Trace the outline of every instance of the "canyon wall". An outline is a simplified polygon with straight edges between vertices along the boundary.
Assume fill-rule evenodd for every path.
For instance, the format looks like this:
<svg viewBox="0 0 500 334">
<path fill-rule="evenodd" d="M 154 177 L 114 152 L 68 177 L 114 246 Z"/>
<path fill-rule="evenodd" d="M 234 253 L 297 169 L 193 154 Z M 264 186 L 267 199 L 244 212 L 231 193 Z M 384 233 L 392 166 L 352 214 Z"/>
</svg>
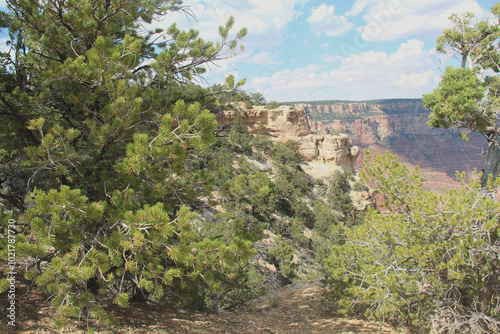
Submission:
<svg viewBox="0 0 500 334">
<path fill-rule="evenodd" d="M 310 167 L 318 172 L 315 176 L 326 176 L 336 169 L 353 172 L 356 168 L 360 149 L 354 145 L 347 134 L 312 134 L 308 116 L 304 107 L 283 106 L 273 109 L 267 109 L 261 106 L 255 106 L 251 109 L 227 110 L 216 114 L 216 119 L 220 127 L 232 125 L 238 114 L 242 114 L 242 122 L 244 130 L 252 134 L 261 133 L 282 142 L 290 140 L 297 142 L 298 149 L 297 153 Z"/>
<path fill-rule="evenodd" d="M 398 155 L 401 161 L 414 165 L 418 165 L 430 173 L 444 174 L 454 179 L 455 171 L 466 171 L 470 176 L 476 167 L 479 172 L 485 165 L 485 157 L 479 157 L 487 148 L 486 140 L 478 136 L 465 143 L 457 132 L 445 129 L 437 129 L 428 127 L 427 122 L 430 111 L 425 108 L 421 99 L 410 99 L 408 100 L 386 100 L 366 102 L 315 102 L 294 104 L 298 110 L 303 110 L 308 115 L 310 126 L 313 132 L 322 133 L 345 133 L 351 138 L 354 145 L 374 151 L 381 152 L 389 151 Z M 363 160 L 359 158 L 358 163 Z"/>
<path fill-rule="evenodd" d="M 455 185 L 455 171 L 465 171 L 468 176 L 474 176 L 474 170 L 481 171 L 485 164 L 486 156 L 481 156 L 487 149 L 486 141 L 480 136 L 472 137 L 470 141 L 464 142 L 457 132 L 445 129 L 428 128 L 427 122 L 430 111 L 425 108 L 421 99 L 400 99 L 360 102 L 329 101 L 298 103 L 283 105 L 275 109 L 268 109 L 256 105 L 252 109 L 228 110 L 217 114 L 216 118 L 220 126 L 230 126 L 238 113 L 242 113 L 244 128 L 250 133 L 262 133 L 280 141 L 295 140 L 298 144 L 298 152 L 302 159 L 320 176 L 321 172 L 326 175 L 336 168 L 351 172 L 363 165 L 363 149 L 381 153 L 388 151 L 399 156 L 399 160 L 411 167 L 420 166 L 422 173 L 427 180 L 427 188 L 437 190 Z"/>
</svg>

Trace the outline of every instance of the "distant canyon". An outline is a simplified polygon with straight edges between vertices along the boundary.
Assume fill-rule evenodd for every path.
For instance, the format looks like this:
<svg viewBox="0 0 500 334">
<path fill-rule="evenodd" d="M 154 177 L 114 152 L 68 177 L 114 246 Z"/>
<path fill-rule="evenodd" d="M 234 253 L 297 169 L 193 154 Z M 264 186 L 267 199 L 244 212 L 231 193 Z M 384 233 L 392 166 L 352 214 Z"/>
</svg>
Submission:
<svg viewBox="0 0 500 334">
<path fill-rule="evenodd" d="M 237 114 L 242 113 L 244 128 L 251 133 L 261 133 L 280 141 L 295 140 L 298 145 L 298 153 L 307 164 L 320 173 L 316 176 L 326 175 L 336 167 L 346 171 L 353 171 L 363 166 L 364 149 L 374 152 L 383 153 L 387 151 L 397 155 L 399 160 L 410 167 L 420 166 L 421 173 L 426 179 L 425 188 L 432 190 L 442 190 L 457 186 L 455 179 L 455 171 L 465 171 L 468 177 L 475 177 L 475 170 L 480 171 L 485 166 L 487 143 L 481 136 L 475 136 L 465 143 L 457 132 L 447 129 L 437 129 L 428 127 L 427 122 L 430 110 L 425 108 L 421 99 L 390 99 L 383 100 L 355 102 L 349 101 L 324 101 L 287 103 L 275 109 L 268 109 L 263 106 L 254 106 L 251 110 L 240 107 L 217 114 L 218 126 L 227 126 L 232 124 Z"/>
<path fill-rule="evenodd" d="M 474 170 L 480 171 L 485 167 L 487 145 L 486 140 L 478 135 L 474 136 L 467 142 L 463 141 L 458 132 L 454 132 L 450 129 L 438 129 L 428 127 L 427 122 L 430 110 L 424 107 L 422 99 L 393 99 L 387 100 L 356 102 L 332 101 L 295 103 L 294 107 L 305 111 L 309 118 L 309 124 L 313 132 L 322 133 L 346 133 L 351 139 L 353 144 L 363 149 L 382 153 L 388 151 L 397 155 L 401 161 L 412 167 L 418 165 L 427 181 L 426 187 L 436 190 L 449 187 L 454 183 L 456 171 L 465 171 L 470 178 L 474 176 Z M 363 165 L 362 153 L 357 162 L 359 166 Z"/>
</svg>

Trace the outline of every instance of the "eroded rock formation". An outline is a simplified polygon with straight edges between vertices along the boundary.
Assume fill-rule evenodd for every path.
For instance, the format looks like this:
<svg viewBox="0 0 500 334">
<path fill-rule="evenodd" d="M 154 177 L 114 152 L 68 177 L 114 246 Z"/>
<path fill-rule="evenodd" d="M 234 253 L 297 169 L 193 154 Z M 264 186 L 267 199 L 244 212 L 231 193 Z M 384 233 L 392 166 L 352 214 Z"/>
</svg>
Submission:
<svg viewBox="0 0 500 334">
<path fill-rule="evenodd" d="M 285 141 L 289 139 L 305 136 L 310 134 L 311 132 L 307 116 L 303 108 L 298 109 L 288 106 L 281 106 L 275 109 L 269 110 L 262 106 L 255 106 L 251 109 L 231 110 L 224 111 L 216 115 L 217 122 L 220 126 L 225 125 L 231 125 L 238 114 L 241 113 L 243 117 L 243 123 L 245 130 L 251 133 L 257 133 L 260 126 L 260 131 L 266 135 Z"/>
<path fill-rule="evenodd" d="M 345 134 L 335 135 L 317 135 L 311 134 L 297 139 L 298 147 L 298 152 L 303 161 L 318 161 L 326 163 L 332 163 L 339 166 L 344 170 L 354 171 L 356 165 L 356 161 L 360 152 L 359 147 L 353 146 L 349 137 Z"/>
<path fill-rule="evenodd" d="M 344 171 L 354 171 L 356 167 L 356 162 L 360 151 L 358 147 L 353 145 L 348 135 L 344 134 L 332 135 L 334 134 L 312 134 L 308 116 L 307 116 L 305 108 L 292 106 L 281 106 L 275 109 L 266 109 L 265 107 L 255 106 L 251 109 L 246 109 L 242 108 L 241 111 L 230 110 L 219 113 L 216 116 L 219 126 L 227 126 L 232 124 L 238 113 L 242 113 L 242 120 L 245 130 L 251 133 L 262 133 L 282 142 L 293 140 L 297 142 L 298 146 L 298 153 L 303 160 L 313 165 L 317 164 L 323 172 L 319 174 L 327 174 L 336 169 L 341 169 Z"/>
</svg>

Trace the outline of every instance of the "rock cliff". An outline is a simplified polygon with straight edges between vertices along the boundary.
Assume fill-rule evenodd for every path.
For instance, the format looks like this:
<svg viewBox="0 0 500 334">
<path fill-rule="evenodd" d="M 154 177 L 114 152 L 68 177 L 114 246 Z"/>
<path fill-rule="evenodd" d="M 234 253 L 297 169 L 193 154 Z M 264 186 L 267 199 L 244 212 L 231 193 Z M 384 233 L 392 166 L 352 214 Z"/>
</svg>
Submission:
<svg viewBox="0 0 500 334">
<path fill-rule="evenodd" d="M 226 110 L 215 115 L 219 126 L 231 125 L 238 114 L 241 113 L 243 117 L 243 125 L 246 131 L 250 133 L 256 133 L 260 131 L 264 134 L 283 141 L 309 135 L 311 131 L 307 116 L 305 112 L 304 108 L 297 109 L 292 106 L 281 106 L 275 109 L 267 109 L 262 106 L 255 106 L 251 109 L 240 108 L 240 110 Z"/>
<path fill-rule="evenodd" d="M 306 108 L 291 106 L 281 106 L 275 109 L 267 109 L 261 106 L 255 106 L 251 109 L 229 110 L 218 113 L 216 117 L 219 126 L 227 126 L 232 124 L 238 113 L 242 113 L 242 120 L 245 130 L 251 133 L 262 133 L 282 142 L 293 140 L 297 142 L 298 146 L 298 153 L 303 160 L 308 163 L 310 168 L 317 171 L 316 176 L 327 176 L 333 169 L 341 169 L 344 171 L 354 171 L 356 167 L 358 158 L 360 151 L 358 147 L 353 145 L 348 135 L 344 134 L 312 134 L 309 122 L 309 118 L 306 113 Z"/>
<path fill-rule="evenodd" d="M 297 142 L 302 159 L 308 163 L 305 169 L 311 168 L 309 172 L 318 176 L 325 176 L 335 168 L 340 168 L 345 171 L 352 171 L 362 163 L 360 148 L 382 153 L 386 151 L 397 154 L 400 160 L 411 167 L 419 165 L 428 182 L 427 188 L 436 189 L 453 184 L 456 171 L 464 171 L 471 175 L 476 168 L 479 172 L 485 165 L 485 158 L 480 155 L 487 150 L 487 145 L 484 139 L 480 137 L 473 138 L 468 142 L 464 142 L 457 133 L 444 129 L 436 129 L 426 126 L 430 110 L 425 108 L 421 99 L 401 99 L 358 102 L 331 101 L 296 103 L 269 110 L 264 107 L 255 107 L 248 110 L 242 109 L 244 127 L 251 133 L 261 132 L 281 141 L 293 140 Z M 230 125 L 239 111 L 227 111 L 217 114 L 218 125 Z"/>
<path fill-rule="evenodd" d="M 430 111 L 425 108 L 421 99 L 410 99 L 408 100 L 388 100 L 361 102 L 338 102 L 334 101 L 316 102 L 295 104 L 295 108 L 303 111 L 308 115 L 310 125 L 313 132 L 324 133 L 346 133 L 352 140 L 353 144 L 374 151 L 384 152 L 389 151 L 398 155 L 402 161 L 407 162 L 411 165 L 418 165 L 428 172 L 435 172 L 436 183 L 445 183 L 453 179 L 456 171 L 464 171 L 471 173 L 476 167 L 479 171 L 485 166 L 485 157 L 479 156 L 487 147 L 486 142 L 480 137 L 473 138 L 468 142 L 464 142 L 457 133 L 450 130 L 429 128 L 427 122 Z M 359 158 L 358 163 L 363 160 Z"/>
<path fill-rule="evenodd" d="M 356 166 L 357 159 L 359 155 L 360 151 L 359 147 L 353 146 L 349 136 L 344 134 L 334 135 L 315 135 L 311 134 L 296 139 L 298 146 L 298 153 L 304 161 L 311 162 L 317 161 L 325 163 L 332 163 L 335 165 L 339 166 L 344 170 L 353 171 Z"/>
</svg>

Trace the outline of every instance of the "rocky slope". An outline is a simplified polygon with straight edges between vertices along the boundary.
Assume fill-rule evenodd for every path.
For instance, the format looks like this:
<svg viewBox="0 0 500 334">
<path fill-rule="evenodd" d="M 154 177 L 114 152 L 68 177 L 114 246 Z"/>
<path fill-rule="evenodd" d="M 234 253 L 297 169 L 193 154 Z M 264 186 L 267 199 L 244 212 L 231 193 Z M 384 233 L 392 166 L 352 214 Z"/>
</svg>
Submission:
<svg viewBox="0 0 500 334">
<path fill-rule="evenodd" d="M 227 126 L 232 124 L 237 114 L 241 112 L 243 116 L 243 124 L 248 133 L 263 133 L 280 141 L 293 140 L 297 142 L 302 159 L 307 162 L 305 169 L 317 177 L 327 176 L 333 170 L 338 168 L 347 171 L 353 171 L 363 164 L 363 149 L 381 153 L 388 151 L 399 156 L 399 160 L 407 164 L 410 168 L 418 165 L 427 181 L 426 188 L 436 190 L 458 185 L 454 182 L 456 171 L 465 171 L 468 176 L 474 176 L 474 169 L 481 171 L 485 164 L 486 157 L 481 155 L 487 148 L 486 140 L 478 136 L 465 143 L 457 132 L 445 129 L 428 128 L 427 122 L 430 111 L 425 108 L 421 99 L 394 99 L 358 102 L 338 101 L 328 101 L 295 103 L 281 106 L 270 110 L 260 106 L 255 106 L 251 109 L 229 110 L 218 114 L 217 119 L 220 126 Z"/>
<path fill-rule="evenodd" d="M 453 179 L 456 171 L 465 171 L 470 175 L 476 167 L 480 171 L 485 164 L 485 157 L 479 156 L 487 147 L 486 142 L 480 137 L 474 138 L 468 142 L 463 142 L 458 133 L 454 133 L 450 130 L 429 128 L 427 122 L 430 111 L 424 107 L 421 99 L 409 99 L 407 100 L 387 100 L 360 102 L 348 102 L 332 101 L 301 103 L 295 104 L 296 109 L 302 110 L 308 115 L 311 128 L 318 133 L 346 133 L 352 140 L 353 144 L 365 149 L 382 152 L 389 151 L 398 155 L 401 160 L 412 165 L 419 165 L 425 173 L 434 174 L 435 182 L 440 183 L 440 179 L 445 183 Z M 358 163 L 363 160 L 359 158 Z"/>
</svg>

